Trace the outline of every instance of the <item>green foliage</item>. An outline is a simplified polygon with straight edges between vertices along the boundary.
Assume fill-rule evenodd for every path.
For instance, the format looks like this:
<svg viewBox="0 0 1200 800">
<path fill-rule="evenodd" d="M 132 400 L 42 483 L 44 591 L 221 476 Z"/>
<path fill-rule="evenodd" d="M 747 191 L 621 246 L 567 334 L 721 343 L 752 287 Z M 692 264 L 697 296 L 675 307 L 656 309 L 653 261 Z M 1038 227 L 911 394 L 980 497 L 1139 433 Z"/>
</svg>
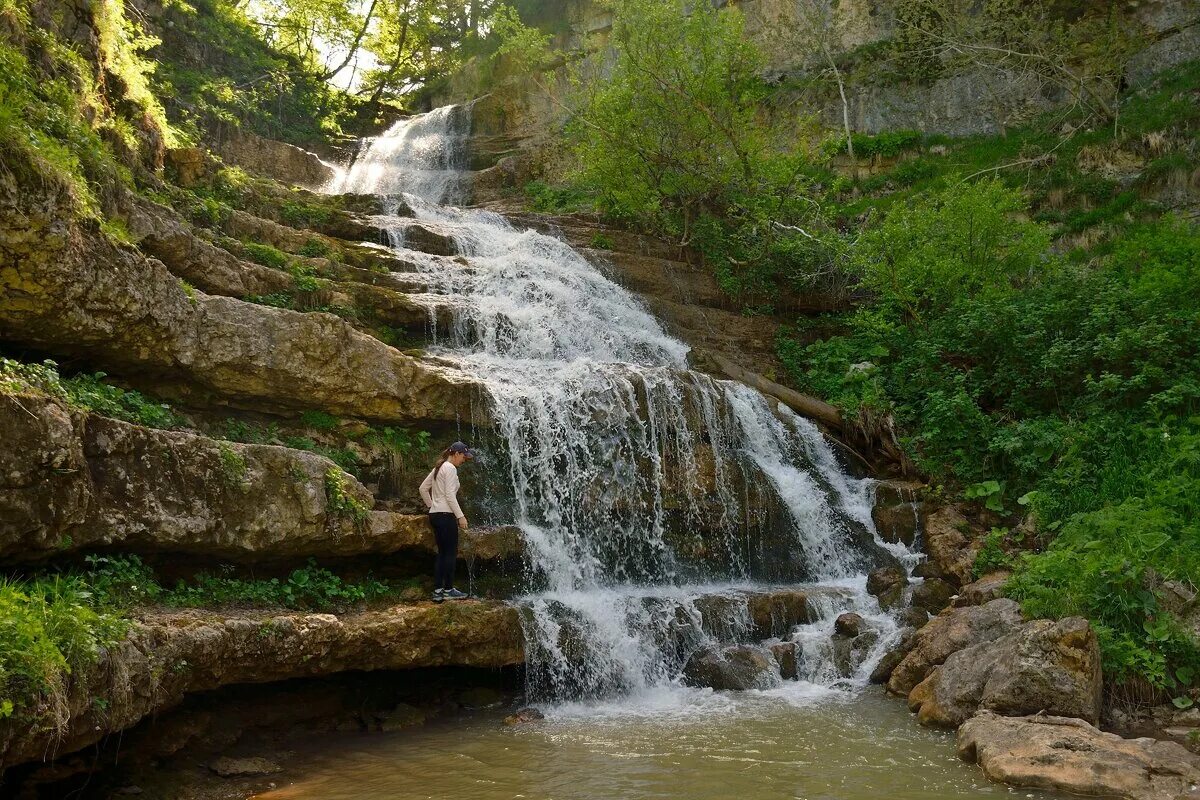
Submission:
<svg viewBox="0 0 1200 800">
<path fill-rule="evenodd" d="M 336 429 L 340 424 L 340 420 L 336 417 L 323 411 L 315 410 L 309 410 L 302 413 L 300 417 L 301 424 L 318 430 L 329 431 Z"/>
<path fill-rule="evenodd" d="M 291 294 L 279 292 L 265 295 L 249 295 L 244 298 L 247 302 L 278 308 L 296 310 L 296 303 L 294 298 Z"/>
<path fill-rule="evenodd" d="M 610 237 L 601 232 L 597 232 L 590 238 L 589 246 L 596 249 L 612 250 L 614 246 Z"/>
<path fill-rule="evenodd" d="M 329 509 L 336 516 L 349 519 L 359 526 L 365 525 L 370 510 L 363 502 L 348 492 L 346 486 L 346 474 L 339 467 L 333 467 L 328 470 L 325 477 L 326 496 Z"/>
<path fill-rule="evenodd" d="M 523 188 L 524 193 L 531 207 L 535 210 L 547 213 L 568 213 L 589 208 L 591 204 L 589 193 L 581 188 L 575 186 L 561 187 L 553 187 L 541 181 L 529 181 Z"/>
<path fill-rule="evenodd" d="M 297 252 L 298 255 L 312 258 L 326 258 L 333 259 L 335 255 L 327 244 L 317 239 L 308 239 L 302 247 Z"/>
<path fill-rule="evenodd" d="M 67 379 L 61 378 L 55 362 L 48 360 L 36 365 L 0 357 L 0 391 L 41 393 L 62 400 L 74 409 L 93 412 L 116 419 L 153 428 L 169 429 L 183 427 L 185 423 L 167 404 L 153 401 L 137 391 L 123 389 L 104 382 L 105 373 L 83 374 Z"/>
<path fill-rule="evenodd" d="M 877 293 L 881 309 L 902 315 L 905 320 L 920 323 L 927 314 L 942 312 L 954 302 L 984 293 L 991 295 L 1004 294 L 1046 268 L 1050 233 L 1045 226 L 1017 219 L 1016 215 L 1027 212 L 1027 201 L 1017 192 L 1009 189 L 996 179 L 952 186 L 914 203 L 894 206 L 880 225 L 865 231 L 855 247 L 854 264 L 863 276 L 863 285 Z"/>
<path fill-rule="evenodd" d="M 237 576 L 231 567 L 222 568 L 218 573 L 203 572 L 188 580 L 180 580 L 171 588 L 162 586 L 151 569 L 137 555 L 89 556 L 89 570 L 82 576 L 70 579 L 87 588 L 88 597 L 104 608 L 129 608 L 153 603 L 170 606 L 206 608 L 226 606 L 263 606 L 302 610 L 341 611 L 358 604 L 393 595 L 397 592 L 392 586 L 368 576 L 358 581 L 347 581 L 310 560 L 306 566 L 293 571 L 285 578 L 256 579 Z"/>
<path fill-rule="evenodd" d="M 905 151 L 919 146 L 925 138 L 919 131 L 887 131 L 874 135 L 852 133 L 851 138 L 856 158 L 869 158 L 875 156 L 895 158 Z M 830 138 L 822 143 L 822 150 L 828 156 L 834 156 L 846 151 L 845 135 Z"/>
<path fill-rule="evenodd" d="M 1012 568 L 1012 559 L 1004 547 L 1008 537 L 1009 531 L 1005 528 L 992 528 L 984 538 L 982 547 L 977 554 L 973 567 L 974 576 L 978 579 L 991 572 Z"/>
<path fill-rule="evenodd" d="M 16 715 L 46 717 L 58 724 L 66 724 L 65 710 L 68 676 L 95 662 L 101 649 L 118 641 L 127 629 L 127 623 L 118 615 L 95 608 L 88 585 L 72 577 L 53 576 L 27 581 L 0 580 L 0 718 Z"/>
<path fill-rule="evenodd" d="M 269 245 L 252 242 L 243 242 L 242 247 L 248 259 L 260 265 L 280 270 L 287 269 L 291 261 L 289 256 L 276 248 Z"/>
<path fill-rule="evenodd" d="M 236 487 L 245 487 L 248 468 L 245 456 L 225 442 L 218 442 L 218 448 L 221 476 L 226 484 Z"/>
<path fill-rule="evenodd" d="M 280 205 L 280 215 L 284 223 L 294 227 L 309 227 L 328 222 L 332 216 L 332 211 L 325 206 L 297 201 L 286 201 Z"/>
</svg>

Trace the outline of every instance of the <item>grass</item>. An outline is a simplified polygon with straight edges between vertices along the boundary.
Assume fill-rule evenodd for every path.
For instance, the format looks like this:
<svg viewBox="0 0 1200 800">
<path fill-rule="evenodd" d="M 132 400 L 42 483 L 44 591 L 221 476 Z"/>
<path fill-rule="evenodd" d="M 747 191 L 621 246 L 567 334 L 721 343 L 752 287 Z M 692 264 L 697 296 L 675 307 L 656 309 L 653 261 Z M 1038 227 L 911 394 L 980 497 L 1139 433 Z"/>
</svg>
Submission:
<svg viewBox="0 0 1200 800">
<path fill-rule="evenodd" d="M 161 429 L 173 429 L 183 427 L 187 424 L 168 404 L 156 401 L 139 392 L 121 388 L 105 382 L 105 373 L 82 374 L 69 378 L 62 378 L 54 361 L 33 364 L 0 357 L 0 391 L 38 393 L 61 400 L 76 410 L 95 413 L 134 424 Z"/>
</svg>

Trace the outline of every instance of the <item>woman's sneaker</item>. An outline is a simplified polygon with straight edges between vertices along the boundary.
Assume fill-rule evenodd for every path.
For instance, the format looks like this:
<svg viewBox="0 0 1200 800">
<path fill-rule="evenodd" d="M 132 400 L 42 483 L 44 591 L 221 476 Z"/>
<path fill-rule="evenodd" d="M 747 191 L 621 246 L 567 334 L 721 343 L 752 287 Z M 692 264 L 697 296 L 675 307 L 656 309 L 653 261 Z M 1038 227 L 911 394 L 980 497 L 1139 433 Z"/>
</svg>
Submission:
<svg viewBox="0 0 1200 800">
<path fill-rule="evenodd" d="M 454 588 L 447 590 L 443 590 L 442 595 L 442 599 L 452 599 L 457 600 L 462 599 L 466 599 L 470 596 Z"/>
<path fill-rule="evenodd" d="M 434 590 L 432 594 L 432 601 L 436 603 L 440 603 L 444 601 L 446 597 L 445 590 L 439 588 Z"/>
</svg>

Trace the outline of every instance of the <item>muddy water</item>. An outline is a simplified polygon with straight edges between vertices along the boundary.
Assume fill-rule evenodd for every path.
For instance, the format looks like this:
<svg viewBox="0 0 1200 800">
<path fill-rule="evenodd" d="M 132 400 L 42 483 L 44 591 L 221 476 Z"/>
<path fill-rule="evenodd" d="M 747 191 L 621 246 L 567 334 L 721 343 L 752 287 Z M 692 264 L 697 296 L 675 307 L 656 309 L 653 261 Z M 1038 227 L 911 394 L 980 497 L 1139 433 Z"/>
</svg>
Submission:
<svg viewBox="0 0 1200 800">
<path fill-rule="evenodd" d="M 405 800 L 415 798 L 482 800 L 648 800 L 653 798 L 786 800 L 922 800 L 1014 796 L 1011 790 L 989 783 L 978 770 L 956 759 L 952 735 L 919 729 L 902 704 L 874 689 L 855 696 L 793 682 L 783 689 L 734 695 L 673 688 L 607 705 L 565 705 L 549 708 L 547 721 L 504 728 L 499 711 L 405 732 L 350 739 L 299 754 L 306 770 L 276 790 L 257 796 L 257 800 Z"/>
</svg>

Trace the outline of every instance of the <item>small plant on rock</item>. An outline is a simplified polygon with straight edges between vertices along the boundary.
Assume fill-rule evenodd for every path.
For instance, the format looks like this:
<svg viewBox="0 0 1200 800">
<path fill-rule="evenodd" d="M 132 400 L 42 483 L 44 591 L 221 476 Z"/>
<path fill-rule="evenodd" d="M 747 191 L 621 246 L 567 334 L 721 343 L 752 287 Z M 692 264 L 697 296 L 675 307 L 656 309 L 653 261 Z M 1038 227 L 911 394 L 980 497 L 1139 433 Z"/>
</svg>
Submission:
<svg viewBox="0 0 1200 800">
<path fill-rule="evenodd" d="M 346 484 L 347 475 L 343 470 L 337 467 L 332 467 L 326 472 L 325 483 L 328 507 L 334 515 L 352 520 L 358 527 L 365 524 L 369 511 L 365 504 L 347 491 Z"/>
</svg>

